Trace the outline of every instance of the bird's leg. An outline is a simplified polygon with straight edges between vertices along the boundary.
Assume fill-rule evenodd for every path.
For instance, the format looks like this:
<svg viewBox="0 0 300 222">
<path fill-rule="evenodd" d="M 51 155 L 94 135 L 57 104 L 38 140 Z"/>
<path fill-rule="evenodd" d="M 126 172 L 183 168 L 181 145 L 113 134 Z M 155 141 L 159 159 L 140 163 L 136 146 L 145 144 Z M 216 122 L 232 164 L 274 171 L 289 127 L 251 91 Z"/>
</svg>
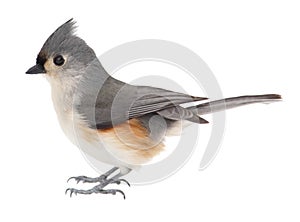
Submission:
<svg viewBox="0 0 300 222">
<path fill-rule="evenodd" d="M 72 188 L 68 188 L 65 193 L 69 192 L 70 190 L 70 198 L 74 193 L 75 195 L 80 194 L 90 194 L 94 193 L 111 194 L 115 195 L 117 193 L 121 193 L 125 200 L 125 195 L 123 191 L 116 189 L 110 189 L 104 190 L 103 188 L 110 184 L 121 184 L 119 183 L 124 182 L 129 186 L 131 185 L 124 179 L 120 179 L 120 177 L 124 174 L 119 173 L 111 178 L 107 178 L 120 168 L 116 167 L 115 167 L 100 176 L 95 178 L 91 178 L 83 176 L 76 177 L 72 177 L 67 180 L 74 179 L 78 182 L 77 183 L 81 181 L 90 183 L 99 182 L 100 184 L 93 187 L 93 188 L 86 190 L 76 189 Z"/>
</svg>

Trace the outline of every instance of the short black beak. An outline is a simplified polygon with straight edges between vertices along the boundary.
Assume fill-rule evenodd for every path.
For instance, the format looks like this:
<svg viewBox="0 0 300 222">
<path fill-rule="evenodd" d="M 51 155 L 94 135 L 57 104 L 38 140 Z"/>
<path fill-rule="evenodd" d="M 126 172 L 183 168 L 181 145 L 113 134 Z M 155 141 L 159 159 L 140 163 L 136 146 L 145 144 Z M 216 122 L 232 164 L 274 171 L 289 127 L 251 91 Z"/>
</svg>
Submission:
<svg viewBox="0 0 300 222">
<path fill-rule="evenodd" d="M 43 66 L 39 64 L 36 64 L 36 65 L 32 67 L 28 70 L 27 70 L 26 74 L 39 74 L 46 73 L 46 72 Z"/>
</svg>

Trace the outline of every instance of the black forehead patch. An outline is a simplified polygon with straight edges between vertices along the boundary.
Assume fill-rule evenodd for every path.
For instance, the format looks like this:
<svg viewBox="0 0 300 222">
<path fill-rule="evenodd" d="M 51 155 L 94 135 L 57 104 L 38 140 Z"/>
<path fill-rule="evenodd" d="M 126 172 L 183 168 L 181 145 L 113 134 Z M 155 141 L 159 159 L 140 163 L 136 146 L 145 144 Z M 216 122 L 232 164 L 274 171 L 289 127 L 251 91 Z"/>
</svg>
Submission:
<svg viewBox="0 0 300 222">
<path fill-rule="evenodd" d="M 43 66 L 47 60 L 46 55 L 43 53 L 39 53 L 36 60 L 36 64 L 42 65 Z"/>
</svg>

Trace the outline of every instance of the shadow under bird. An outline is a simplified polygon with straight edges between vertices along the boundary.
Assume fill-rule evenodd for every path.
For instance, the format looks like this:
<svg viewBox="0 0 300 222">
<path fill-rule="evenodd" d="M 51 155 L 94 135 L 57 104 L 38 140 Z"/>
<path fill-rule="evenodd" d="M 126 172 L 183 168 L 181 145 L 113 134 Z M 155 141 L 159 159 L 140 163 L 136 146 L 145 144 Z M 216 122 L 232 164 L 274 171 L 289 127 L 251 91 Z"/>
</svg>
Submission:
<svg viewBox="0 0 300 222">
<path fill-rule="evenodd" d="M 70 177 L 78 182 L 97 183 L 92 189 L 84 190 L 70 188 L 65 191 L 71 194 L 90 194 L 94 193 L 111 194 L 121 193 L 125 197 L 124 193 L 118 189 L 103 189 L 110 184 L 130 183 L 120 178 L 132 170 L 137 169 L 159 154 L 164 148 L 164 138 L 169 135 L 180 135 L 181 127 L 191 123 L 202 124 L 209 123 L 199 115 L 201 115 L 249 104 L 258 103 L 267 103 L 281 100 L 281 95 L 274 94 L 243 96 L 202 103 L 184 108 L 181 104 L 206 100 L 207 98 L 189 95 L 164 89 L 147 86 L 137 86 L 128 84 L 118 80 L 109 75 L 101 64 L 93 50 L 82 39 L 75 35 L 75 22 L 71 19 L 59 27 L 45 42 L 36 59 L 36 64 L 25 73 L 30 74 L 45 74 L 51 85 L 53 102 L 60 125 L 67 137 L 85 153 L 104 163 L 111 164 L 113 168 L 99 177 L 93 178 L 84 176 Z"/>
</svg>

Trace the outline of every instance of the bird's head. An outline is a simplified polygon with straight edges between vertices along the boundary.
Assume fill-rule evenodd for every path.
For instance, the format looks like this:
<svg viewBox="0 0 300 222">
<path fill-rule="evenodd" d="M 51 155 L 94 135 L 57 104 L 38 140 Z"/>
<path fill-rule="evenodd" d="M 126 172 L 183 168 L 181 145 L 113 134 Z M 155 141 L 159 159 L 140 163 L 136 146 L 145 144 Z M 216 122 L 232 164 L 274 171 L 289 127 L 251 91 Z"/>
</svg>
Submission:
<svg viewBox="0 0 300 222">
<path fill-rule="evenodd" d="M 51 78 L 57 78 L 62 79 L 65 77 L 75 77 L 81 75 L 85 73 L 85 69 L 94 61 L 98 61 L 94 52 L 83 40 L 74 34 L 76 28 L 75 23 L 76 22 L 71 19 L 65 23 L 58 28 L 50 36 L 46 41 L 38 54 L 36 61 L 36 64 L 27 71 L 26 74 L 47 74 Z"/>
</svg>

